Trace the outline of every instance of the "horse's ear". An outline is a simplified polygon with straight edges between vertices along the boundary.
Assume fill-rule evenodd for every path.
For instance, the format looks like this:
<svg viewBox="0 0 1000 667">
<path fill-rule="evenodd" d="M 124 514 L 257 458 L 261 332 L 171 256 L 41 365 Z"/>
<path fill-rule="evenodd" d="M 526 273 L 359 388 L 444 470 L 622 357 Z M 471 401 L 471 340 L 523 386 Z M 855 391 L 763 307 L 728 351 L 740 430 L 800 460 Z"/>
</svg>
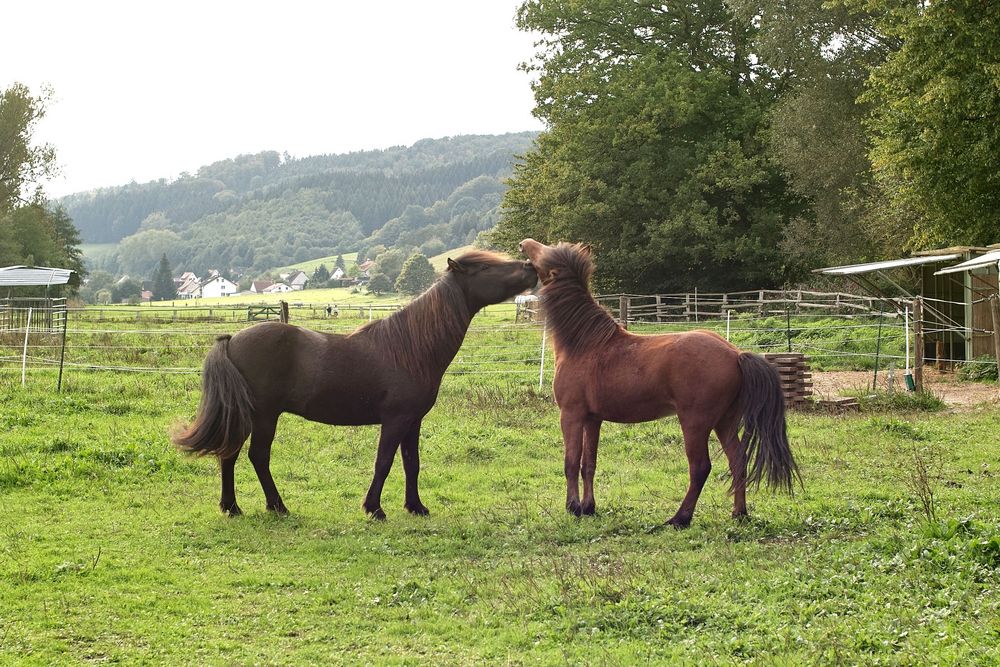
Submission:
<svg viewBox="0 0 1000 667">
<path fill-rule="evenodd" d="M 593 253 L 593 246 L 588 243 L 584 243 L 579 246 L 581 254 L 587 257 L 591 257 Z"/>
<path fill-rule="evenodd" d="M 464 265 L 457 261 L 449 258 L 447 260 L 448 265 L 448 269 L 457 273 L 466 273 L 467 269 Z"/>
</svg>

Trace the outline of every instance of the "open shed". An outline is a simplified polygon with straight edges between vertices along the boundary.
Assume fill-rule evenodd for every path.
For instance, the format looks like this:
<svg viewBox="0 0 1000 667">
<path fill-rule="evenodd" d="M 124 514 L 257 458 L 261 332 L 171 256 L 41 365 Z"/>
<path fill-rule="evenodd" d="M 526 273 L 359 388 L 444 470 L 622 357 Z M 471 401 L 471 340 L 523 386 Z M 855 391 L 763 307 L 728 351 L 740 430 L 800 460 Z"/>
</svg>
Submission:
<svg viewBox="0 0 1000 667">
<path fill-rule="evenodd" d="M 65 297 L 52 295 L 55 289 L 69 283 L 74 272 L 68 269 L 45 267 L 11 266 L 0 268 L 0 296 L 0 311 L 0 333 L 10 337 L 17 336 L 21 363 L 22 385 L 25 381 L 27 355 L 31 334 L 53 335 L 61 337 L 58 386 L 61 390 L 68 311 Z M 21 296 L 17 293 L 22 290 L 35 293 Z"/>
<path fill-rule="evenodd" d="M 818 269 L 813 272 L 847 278 L 867 292 L 882 299 L 896 309 L 901 301 L 910 301 L 917 296 L 921 297 L 923 307 L 924 357 L 958 361 L 994 354 L 993 325 L 990 300 L 997 292 L 997 269 L 1000 256 L 1000 243 L 986 247 L 961 246 L 914 253 L 913 257 Z"/>
</svg>

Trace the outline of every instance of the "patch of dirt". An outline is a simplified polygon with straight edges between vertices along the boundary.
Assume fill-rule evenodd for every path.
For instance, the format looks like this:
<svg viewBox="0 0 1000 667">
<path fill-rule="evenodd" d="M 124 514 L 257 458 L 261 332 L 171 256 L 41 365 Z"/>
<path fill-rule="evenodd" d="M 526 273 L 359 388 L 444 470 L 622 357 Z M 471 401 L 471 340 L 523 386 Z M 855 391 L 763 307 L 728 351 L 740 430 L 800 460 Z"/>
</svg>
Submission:
<svg viewBox="0 0 1000 667">
<path fill-rule="evenodd" d="M 1000 388 L 995 384 L 959 381 L 954 372 L 942 372 L 930 367 L 924 367 L 924 380 L 925 388 L 941 399 L 951 408 L 965 408 L 987 404 L 1000 408 Z M 873 377 L 873 371 L 830 371 L 822 372 L 812 371 L 813 395 L 821 399 L 831 399 L 844 396 L 846 392 L 856 393 L 871 388 Z M 905 380 L 902 372 L 896 370 L 893 374 L 893 382 L 895 390 L 905 390 Z M 878 375 L 878 387 L 882 392 L 888 389 L 888 372 L 880 371 Z"/>
</svg>

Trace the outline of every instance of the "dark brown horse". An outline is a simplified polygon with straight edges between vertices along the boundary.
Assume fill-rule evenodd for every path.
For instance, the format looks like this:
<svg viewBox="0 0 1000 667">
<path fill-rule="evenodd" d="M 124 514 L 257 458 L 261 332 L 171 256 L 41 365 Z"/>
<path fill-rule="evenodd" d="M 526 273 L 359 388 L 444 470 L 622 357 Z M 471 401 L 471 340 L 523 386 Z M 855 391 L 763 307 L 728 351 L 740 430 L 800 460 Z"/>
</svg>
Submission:
<svg viewBox="0 0 1000 667">
<path fill-rule="evenodd" d="M 535 285 L 538 277 L 528 261 L 514 261 L 490 253 L 474 251 L 449 262 L 448 271 L 436 284 L 402 310 L 385 319 L 374 321 L 348 335 L 322 333 L 275 322 L 261 323 L 231 336 L 221 336 L 206 358 L 202 378 L 203 392 L 195 422 L 172 438 L 175 444 L 188 452 L 218 456 L 221 469 L 221 510 L 230 515 L 241 514 L 234 491 L 234 465 L 246 438 L 250 436 L 249 456 L 264 492 L 268 511 L 288 513 L 274 482 L 269 467 L 271 448 L 279 416 L 286 411 L 325 424 L 348 425 L 382 424 L 373 478 L 362 508 L 374 518 L 385 519 L 380 496 L 396 452 L 401 446 L 405 480 L 405 508 L 413 514 L 428 514 L 418 495 L 419 454 L 417 449 L 422 419 L 435 403 L 444 372 L 460 348 L 473 316 L 486 305 L 502 302 Z"/>
<path fill-rule="evenodd" d="M 690 485 L 678 511 L 667 523 L 678 527 L 689 526 L 701 491 L 711 469 L 707 440 L 714 429 L 728 458 L 734 498 L 733 518 L 747 516 L 745 493 L 747 482 L 755 486 L 764 478 L 770 485 L 790 491 L 798 472 L 787 439 L 783 397 L 777 372 L 762 356 L 741 351 L 713 332 L 700 331 L 639 337 L 623 329 L 591 295 L 588 282 L 595 268 L 587 248 L 564 243 L 551 247 L 527 238 L 519 246 L 535 267 L 543 286 L 542 299 L 556 354 L 554 393 L 561 412 L 567 484 L 567 510 L 578 515 L 595 513 L 593 486 L 600 428 L 603 421 L 630 423 L 649 421 L 676 413 L 682 429 L 689 466 Z M 582 471 L 584 490 L 581 502 L 577 482 Z"/>
</svg>

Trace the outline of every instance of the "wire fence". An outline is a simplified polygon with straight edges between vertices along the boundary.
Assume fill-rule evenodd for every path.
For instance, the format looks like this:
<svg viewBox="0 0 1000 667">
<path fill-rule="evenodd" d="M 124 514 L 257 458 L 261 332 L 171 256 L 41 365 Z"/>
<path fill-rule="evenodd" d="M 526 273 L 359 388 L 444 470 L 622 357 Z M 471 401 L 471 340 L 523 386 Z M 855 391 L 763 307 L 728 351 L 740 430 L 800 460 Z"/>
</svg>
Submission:
<svg viewBox="0 0 1000 667">
<path fill-rule="evenodd" d="M 852 295 L 802 292 L 784 293 L 755 291 L 742 303 L 733 295 L 603 295 L 597 299 L 634 334 L 647 335 L 710 328 L 743 349 L 759 352 L 799 352 L 805 354 L 814 368 L 863 370 L 910 367 L 914 356 L 908 304 L 900 303 L 898 308 L 866 298 L 847 299 Z M 67 374 L 100 372 L 199 375 L 202 361 L 218 335 L 235 333 L 256 323 L 246 306 L 234 307 L 169 308 L 127 307 L 73 309 L 62 306 L 62 314 L 39 328 L 17 315 L 0 322 L 0 373 L 19 373 L 23 380 L 41 378 L 64 368 Z M 448 371 L 448 375 L 499 378 L 542 384 L 551 379 L 553 360 L 540 312 L 520 304 L 502 304 L 486 308 L 474 319 L 463 344 Z M 368 321 L 396 313 L 401 304 L 358 304 L 329 307 L 322 304 L 289 305 L 291 323 L 322 332 L 347 335 Z M 924 332 L 970 333 L 966 330 L 926 321 Z M 931 359 L 950 366 L 958 362 L 995 365 L 995 360 Z"/>
</svg>

